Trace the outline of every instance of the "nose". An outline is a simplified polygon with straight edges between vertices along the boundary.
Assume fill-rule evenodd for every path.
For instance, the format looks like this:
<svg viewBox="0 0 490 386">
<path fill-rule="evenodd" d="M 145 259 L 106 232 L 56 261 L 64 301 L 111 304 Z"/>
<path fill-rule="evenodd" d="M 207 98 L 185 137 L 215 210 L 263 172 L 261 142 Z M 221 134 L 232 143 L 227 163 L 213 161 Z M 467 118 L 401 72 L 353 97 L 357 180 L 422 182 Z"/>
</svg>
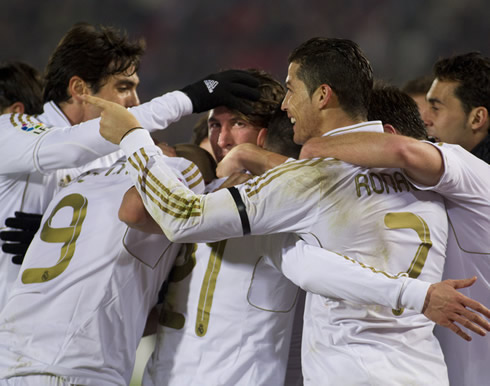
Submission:
<svg viewBox="0 0 490 386">
<path fill-rule="evenodd" d="M 125 102 L 125 107 L 131 107 L 140 105 L 140 102 L 138 94 L 136 90 L 133 90 L 127 98 Z"/>
<path fill-rule="evenodd" d="M 233 138 L 231 131 L 231 126 L 227 124 L 223 125 L 222 125 L 218 139 L 218 146 L 223 149 L 228 149 L 232 147 L 233 147 L 234 143 Z"/>
<path fill-rule="evenodd" d="M 287 101 L 288 97 L 286 94 L 286 96 L 283 100 L 281 104 L 281 110 L 283 111 L 287 111 L 287 107 L 288 103 Z"/>
<path fill-rule="evenodd" d="M 420 112 L 421 113 L 421 117 L 426 127 L 431 127 L 433 124 L 431 115 L 430 110 L 430 108 L 426 109 L 425 109 Z"/>
</svg>

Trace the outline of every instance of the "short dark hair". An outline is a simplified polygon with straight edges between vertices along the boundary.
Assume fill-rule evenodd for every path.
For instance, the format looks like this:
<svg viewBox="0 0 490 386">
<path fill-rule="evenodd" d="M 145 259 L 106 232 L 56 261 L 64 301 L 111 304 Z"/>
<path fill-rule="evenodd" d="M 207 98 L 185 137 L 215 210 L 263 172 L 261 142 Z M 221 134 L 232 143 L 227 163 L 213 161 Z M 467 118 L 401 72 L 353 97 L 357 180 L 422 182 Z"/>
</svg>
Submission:
<svg viewBox="0 0 490 386">
<path fill-rule="evenodd" d="M 0 62 L 0 111 L 2 111 L 11 105 L 16 102 L 22 102 L 26 113 L 31 115 L 43 113 L 42 92 L 42 79 L 39 71 L 24 62 L 18 61 Z"/>
<path fill-rule="evenodd" d="M 71 77 L 78 76 L 87 82 L 93 93 L 97 93 L 107 80 L 109 76 L 124 73 L 131 69 L 136 72 L 139 67 L 141 57 L 145 49 L 144 40 L 130 41 L 126 34 L 112 27 L 102 26 L 98 28 L 86 23 L 77 23 L 64 36 L 51 56 L 45 71 L 45 86 L 43 98 L 45 102 L 52 101 L 59 104 L 70 99 L 67 89 Z"/>
<path fill-rule="evenodd" d="M 256 69 L 248 69 L 247 71 L 255 77 L 256 77 L 259 83 L 260 98 L 256 101 L 243 101 L 243 104 L 248 106 L 252 113 L 248 114 L 245 114 L 237 110 L 233 110 L 241 119 L 255 126 L 260 127 L 267 128 L 271 119 L 274 115 L 278 106 L 280 106 L 285 95 L 285 89 L 283 85 L 270 74 L 265 71 Z"/>
<path fill-rule="evenodd" d="M 281 110 L 279 105 L 276 111 L 270 121 L 267 130 L 264 146 L 265 149 L 274 152 L 293 158 L 298 158 L 301 150 L 301 145 L 296 144 L 293 139 L 294 135 L 293 125 L 288 117 L 286 112 Z"/>
<path fill-rule="evenodd" d="M 299 63 L 299 67 L 297 75 L 304 82 L 311 98 L 315 90 L 322 84 L 328 84 L 336 95 L 342 108 L 353 117 L 366 118 L 370 94 L 373 86 L 373 72 L 369 62 L 355 42 L 345 39 L 316 37 L 307 41 L 292 51 L 288 59 L 289 63 Z"/>
<path fill-rule="evenodd" d="M 484 56 L 478 52 L 472 52 L 441 59 L 434 64 L 434 73 L 436 78 L 442 81 L 454 81 L 459 83 L 454 92 L 456 96 L 461 102 L 465 113 L 468 114 L 474 107 L 483 106 L 490 112 L 490 58 Z"/>
<path fill-rule="evenodd" d="M 408 81 L 402 86 L 401 91 L 402 91 L 411 96 L 414 95 L 426 95 L 430 88 L 433 82 L 434 78 L 432 75 L 423 75 Z"/>
<path fill-rule="evenodd" d="M 380 120 L 384 124 L 391 124 L 400 134 L 418 139 L 427 139 L 427 132 L 424 124 L 422 120 L 416 103 L 410 96 L 394 86 L 377 84 L 372 91 L 368 112 L 368 120 Z"/>
</svg>

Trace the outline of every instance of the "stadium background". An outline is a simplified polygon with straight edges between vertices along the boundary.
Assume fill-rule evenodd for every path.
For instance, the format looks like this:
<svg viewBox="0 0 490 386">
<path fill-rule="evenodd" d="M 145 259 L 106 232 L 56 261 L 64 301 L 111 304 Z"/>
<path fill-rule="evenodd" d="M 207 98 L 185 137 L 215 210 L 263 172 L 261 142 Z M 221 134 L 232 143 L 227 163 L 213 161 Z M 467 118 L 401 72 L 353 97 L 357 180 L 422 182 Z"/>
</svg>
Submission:
<svg viewBox="0 0 490 386">
<path fill-rule="evenodd" d="M 0 60 L 13 59 L 23 60 L 42 70 L 60 38 L 73 23 L 81 21 L 111 25 L 127 31 L 132 38 L 145 38 L 148 47 L 140 69 L 140 100 L 144 102 L 159 94 L 176 89 L 219 69 L 258 67 L 266 70 L 282 80 L 286 77 L 288 51 L 312 36 L 324 36 L 350 38 L 358 43 L 372 63 L 376 76 L 400 86 L 410 79 L 431 72 L 432 64 L 440 57 L 476 50 L 489 55 L 490 45 L 488 21 L 490 17 L 490 6 L 486 0 L 303 0 L 264 1 L 260 0 L 20 0 L 12 1 L 2 0 L 0 15 Z M 190 129 L 198 118 L 193 115 L 170 127 L 160 138 L 169 143 L 187 142 L 190 138 Z"/>
</svg>

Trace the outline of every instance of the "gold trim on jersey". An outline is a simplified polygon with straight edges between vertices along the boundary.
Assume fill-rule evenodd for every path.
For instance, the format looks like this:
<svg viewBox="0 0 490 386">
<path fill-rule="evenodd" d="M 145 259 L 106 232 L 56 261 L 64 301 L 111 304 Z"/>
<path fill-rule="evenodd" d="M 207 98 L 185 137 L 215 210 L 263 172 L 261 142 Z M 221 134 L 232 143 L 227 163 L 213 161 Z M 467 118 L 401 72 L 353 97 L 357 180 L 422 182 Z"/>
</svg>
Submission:
<svg viewBox="0 0 490 386">
<path fill-rule="evenodd" d="M 289 172 L 297 170 L 306 166 L 311 166 L 313 167 L 323 162 L 324 162 L 325 158 L 316 158 L 314 159 L 308 159 L 297 161 L 288 162 L 278 166 L 277 167 L 254 179 L 250 182 L 246 182 L 245 185 L 246 186 L 245 191 L 248 197 L 252 197 L 260 192 L 260 191 L 274 180 Z"/>
<path fill-rule="evenodd" d="M 148 197 L 148 199 L 164 212 L 169 214 L 176 218 L 180 218 L 187 219 L 191 217 L 197 217 L 201 216 L 201 204 L 199 198 L 193 197 L 189 200 L 184 197 L 174 194 L 164 185 L 160 182 L 158 178 L 148 169 L 147 165 L 149 158 L 144 149 L 140 149 L 139 153 L 134 153 L 128 160 L 131 165 L 138 173 L 138 183 L 142 192 Z M 147 161 L 143 162 L 142 158 Z"/>
<path fill-rule="evenodd" d="M 354 127 L 350 127 L 338 130 L 337 130 L 334 132 L 329 132 L 324 135 L 325 137 L 329 136 L 333 136 L 342 133 L 347 133 L 345 132 L 355 131 L 359 129 L 364 127 L 375 126 L 379 127 L 380 126 L 379 122 L 367 122 L 363 124 L 355 125 Z"/>
</svg>

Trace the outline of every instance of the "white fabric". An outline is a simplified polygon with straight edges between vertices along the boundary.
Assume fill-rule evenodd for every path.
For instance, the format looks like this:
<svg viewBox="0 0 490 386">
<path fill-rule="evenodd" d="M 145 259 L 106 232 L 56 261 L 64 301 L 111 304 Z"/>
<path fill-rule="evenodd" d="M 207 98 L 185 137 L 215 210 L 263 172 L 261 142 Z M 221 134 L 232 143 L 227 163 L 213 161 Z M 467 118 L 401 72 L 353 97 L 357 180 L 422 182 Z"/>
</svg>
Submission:
<svg viewBox="0 0 490 386">
<path fill-rule="evenodd" d="M 162 235 L 151 235 L 128 228 L 118 218 L 118 211 L 123 195 L 133 183 L 127 176 L 124 159 L 109 168 L 97 169 L 84 173 L 59 192 L 50 203 L 43 218 L 41 229 L 36 235 L 26 255 L 19 277 L 15 283 L 8 301 L 0 316 L 0 378 L 39 373 L 61 376 L 73 384 L 94 385 L 120 385 L 129 383 L 137 346 L 142 334 L 149 311 L 156 303 L 160 287 L 171 267 L 180 246 L 171 243 Z M 176 169 L 176 175 L 185 183 L 203 192 L 202 178 L 195 165 L 184 159 L 174 158 L 169 161 Z"/>
<path fill-rule="evenodd" d="M 433 187 L 422 186 L 412 182 L 420 189 L 432 189 L 444 196 L 450 224 L 448 244 L 443 279 L 469 278 L 477 275 L 477 281 L 473 286 L 459 291 L 489 307 L 490 303 L 490 166 L 459 146 L 441 143 L 432 145 L 442 153 L 444 164 L 444 173 L 437 185 Z M 436 332 L 445 356 L 451 385 L 480 385 L 487 384 L 490 377 L 490 367 L 487 362 L 490 357 L 490 344 L 487 339 L 472 333 L 473 339 L 470 344 L 447 329 L 436 327 Z"/>
<path fill-rule="evenodd" d="M 158 334 L 156 350 L 151 357 L 145 372 L 143 385 L 187 385 L 259 385 L 282 386 L 284 382 L 294 313 L 298 289 L 275 268 L 267 257 L 269 253 L 280 253 L 281 235 L 269 238 L 253 236 L 226 240 L 211 244 L 187 244 L 187 252 L 180 255 L 169 279 L 169 284 Z"/>
<path fill-rule="evenodd" d="M 294 232 L 300 234 L 306 241 L 351 257 L 385 272 L 406 272 L 411 268 L 411 276 L 430 282 L 441 281 L 447 237 L 447 225 L 444 205 L 441 197 L 434 193 L 414 190 L 398 169 L 364 169 L 331 159 L 314 159 L 288 162 L 238 187 L 241 198 L 244 203 L 252 231 L 254 235 L 282 232 Z M 423 384 L 444 385 L 448 383 L 447 372 L 439 345 L 432 333 L 433 323 L 414 311 L 406 310 L 396 317 L 390 308 L 378 306 L 365 306 L 308 294 L 305 315 L 303 350 L 303 367 L 306 384 Z M 202 196 L 192 194 L 173 178 L 162 157 L 156 156 L 147 139 L 132 133 L 121 142 L 121 147 L 129 157 L 131 175 L 148 210 L 171 240 L 191 242 L 208 242 L 241 236 L 243 232 L 242 222 L 234 198 L 225 190 Z M 353 131 L 383 131 L 380 122 L 368 122 L 332 131 L 330 135 Z M 144 178 L 145 173 L 151 173 L 164 187 L 157 198 L 148 193 L 154 183 Z"/>
<path fill-rule="evenodd" d="M 99 135 L 99 119 L 91 120 L 72 127 L 68 120 L 54 102 L 49 102 L 44 105 L 44 113 L 38 116 L 30 116 L 23 114 L 8 114 L 0 115 L 0 130 L 2 134 L 0 149 L 3 158 L 0 164 L 0 230 L 4 228 L 5 219 L 14 216 L 15 211 L 42 214 L 56 189 L 58 181 L 76 178 L 79 173 L 92 169 L 112 165 L 121 155 L 120 151 L 106 157 L 119 148 L 104 139 Z M 156 98 L 149 102 L 130 109 L 147 130 L 164 129 L 169 124 L 192 112 L 192 102 L 183 92 L 175 91 Z M 0 251 L 0 311 L 8 298 L 9 289 L 17 277 L 20 267 L 11 262 L 12 255 L 6 254 Z M 59 169 L 74 168 L 69 170 L 60 171 L 56 174 L 48 174 Z M 101 156 L 107 156 L 98 160 Z"/>
</svg>

